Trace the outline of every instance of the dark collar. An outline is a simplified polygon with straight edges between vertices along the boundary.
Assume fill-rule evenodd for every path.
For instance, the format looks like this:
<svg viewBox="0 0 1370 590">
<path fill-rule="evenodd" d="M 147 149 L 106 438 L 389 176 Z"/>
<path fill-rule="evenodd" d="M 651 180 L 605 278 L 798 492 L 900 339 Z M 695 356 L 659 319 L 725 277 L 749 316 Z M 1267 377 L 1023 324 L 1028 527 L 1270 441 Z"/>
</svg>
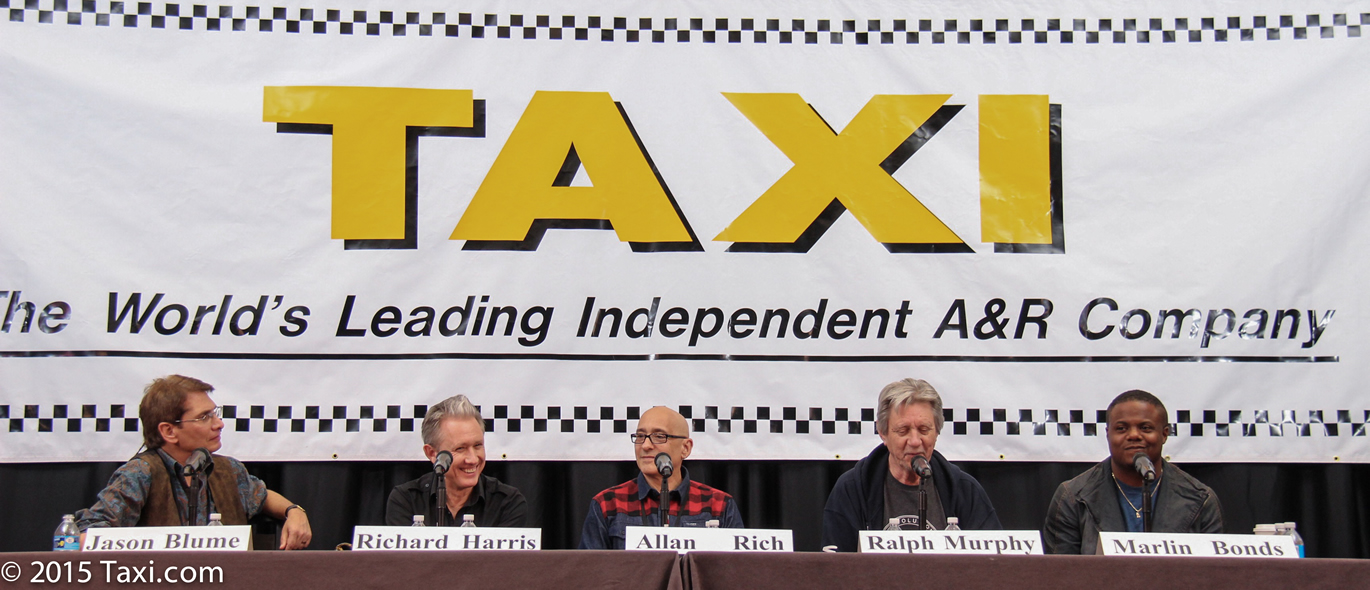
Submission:
<svg viewBox="0 0 1370 590">
<path fill-rule="evenodd" d="M 645 500 L 651 492 L 656 492 L 659 494 L 659 490 L 652 490 L 644 475 L 640 471 L 637 477 L 638 497 L 639 501 Z M 683 498 L 690 485 L 690 479 L 688 471 L 683 465 L 680 469 L 682 476 L 681 483 L 670 492 Z"/>
<path fill-rule="evenodd" d="M 487 477 L 482 472 L 478 479 L 477 485 L 473 489 L 471 494 L 467 499 L 463 506 L 472 506 L 481 500 L 485 494 L 485 485 Z M 435 499 L 437 494 L 437 487 L 436 485 L 438 477 L 436 473 L 430 473 L 425 475 L 426 480 L 423 484 L 426 493 L 430 499 Z"/>
<path fill-rule="evenodd" d="M 170 473 L 175 474 L 180 474 L 182 465 L 173 458 L 160 447 L 155 450 Z"/>
</svg>

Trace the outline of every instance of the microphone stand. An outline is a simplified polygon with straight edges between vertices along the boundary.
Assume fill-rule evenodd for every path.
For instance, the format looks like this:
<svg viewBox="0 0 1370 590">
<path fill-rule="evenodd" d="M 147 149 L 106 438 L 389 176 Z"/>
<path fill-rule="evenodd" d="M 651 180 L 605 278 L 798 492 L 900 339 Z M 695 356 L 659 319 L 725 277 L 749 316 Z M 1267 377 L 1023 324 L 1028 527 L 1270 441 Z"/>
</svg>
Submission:
<svg viewBox="0 0 1370 590">
<path fill-rule="evenodd" d="M 446 525 L 447 503 L 447 493 L 445 483 L 445 473 L 437 475 L 435 487 L 436 491 L 437 511 L 436 526 L 441 527 Z"/>
<path fill-rule="evenodd" d="M 926 521 L 927 515 L 927 495 L 925 487 L 927 483 L 928 477 L 920 477 L 918 488 L 918 496 L 919 500 L 918 517 L 919 526 L 920 530 L 926 530 L 929 528 Z"/>
<path fill-rule="evenodd" d="M 191 482 L 189 486 L 188 509 L 188 516 L 189 526 L 198 526 L 199 491 L 202 485 L 200 474 L 195 474 L 190 476 Z"/>
<path fill-rule="evenodd" d="M 661 499 L 659 505 L 661 522 L 663 527 L 669 527 L 669 506 L 670 502 L 669 491 L 669 477 L 662 477 L 662 481 L 660 493 Z"/>
<path fill-rule="evenodd" d="M 1152 532 L 1153 526 L 1153 519 L 1152 498 L 1153 490 L 1148 484 L 1155 480 L 1143 479 L 1142 509 L 1143 523 L 1143 532 Z"/>
</svg>

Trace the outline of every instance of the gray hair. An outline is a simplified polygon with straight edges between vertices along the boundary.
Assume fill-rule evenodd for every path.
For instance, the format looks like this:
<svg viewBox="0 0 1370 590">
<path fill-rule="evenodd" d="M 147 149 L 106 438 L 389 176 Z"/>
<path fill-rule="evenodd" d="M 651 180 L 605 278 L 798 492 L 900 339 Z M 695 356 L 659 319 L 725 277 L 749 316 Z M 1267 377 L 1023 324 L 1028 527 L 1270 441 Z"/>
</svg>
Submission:
<svg viewBox="0 0 1370 590">
<path fill-rule="evenodd" d="M 926 403 L 930 405 L 934 415 L 936 429 L 939 434 L 944 424 L 943 403 L 938 392 L 927 382 L 920 379 L 907 378 L 887 385 L 880 392 L 877 405 L 877 432 L 881 434 L 887 433 L 890 414 L 915 403 Z"/>
<path fill-rule="evenodd" d="M 454 395 L 430 407 L 427 411 L 421 426 L 421 433 L 423 441 L 426 445 L 437 446 L 437 440 L 442 422 L 447 418 L 469 418 L 474 419 L 479 423 L 483 432 L 486 426 L 485 422 L 479 411 L 465 395 Z"/>
</svg>

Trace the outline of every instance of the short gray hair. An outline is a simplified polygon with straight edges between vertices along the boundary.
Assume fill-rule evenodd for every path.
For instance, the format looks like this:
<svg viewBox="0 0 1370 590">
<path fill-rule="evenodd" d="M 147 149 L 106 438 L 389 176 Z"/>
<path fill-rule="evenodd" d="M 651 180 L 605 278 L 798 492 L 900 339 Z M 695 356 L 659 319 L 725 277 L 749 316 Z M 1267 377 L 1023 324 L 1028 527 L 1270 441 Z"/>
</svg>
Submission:
<svg viewBox="0 0 1370 590">
<path fill-rule="evenodd" d="M 477 420 L 483 432 L 485 428 L 485 422 L 479 411 L 465 395 L 454 395 L 430 407 L 427 411 L 421 426 L 421 434 L 424 444 L 437 447 L 436 443 L 442 422 L 445 418 L 469 418 Z"/>
<path fill-rule="evenodd" d="M 880 392 L 877 405 L 877 432 L 881 434 L 887 433 L 890 413 L 916 403 L 926 403 L 930 405 L 934 415 L 936 430 L 940 434 L 944 421 L 942 398 L 932 385 L 921 379 L 906 378 L 886 385 Z"/>
</svg>

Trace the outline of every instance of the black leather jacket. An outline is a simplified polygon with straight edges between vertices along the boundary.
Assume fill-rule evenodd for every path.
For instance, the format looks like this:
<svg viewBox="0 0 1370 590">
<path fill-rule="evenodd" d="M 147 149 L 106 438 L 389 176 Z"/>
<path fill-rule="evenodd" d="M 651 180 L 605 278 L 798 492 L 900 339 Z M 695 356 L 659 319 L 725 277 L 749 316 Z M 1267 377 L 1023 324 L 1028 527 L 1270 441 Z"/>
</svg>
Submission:
<svg viewBox="0 0 1370 590">
<path fill-rule="evenodd" d="M 1049 554 L 1096 554 L 1100 532 L 1126 532 L 1127 528 L 1119 502 L 1118 491 L 1111 477 L 1110 459 L 1106 459 L 1082 474 L 1060 485 L 1051 500 L 1043 532 L 1045 552 Z M 1222 513 L 1218 498 L 1212 489 L 1185 473 L 1172 463 L 1162 461 L 1161 480 L 1156 495 L 1153 528 L 1154 532 L 1223 533 Z"/>
</svg>

